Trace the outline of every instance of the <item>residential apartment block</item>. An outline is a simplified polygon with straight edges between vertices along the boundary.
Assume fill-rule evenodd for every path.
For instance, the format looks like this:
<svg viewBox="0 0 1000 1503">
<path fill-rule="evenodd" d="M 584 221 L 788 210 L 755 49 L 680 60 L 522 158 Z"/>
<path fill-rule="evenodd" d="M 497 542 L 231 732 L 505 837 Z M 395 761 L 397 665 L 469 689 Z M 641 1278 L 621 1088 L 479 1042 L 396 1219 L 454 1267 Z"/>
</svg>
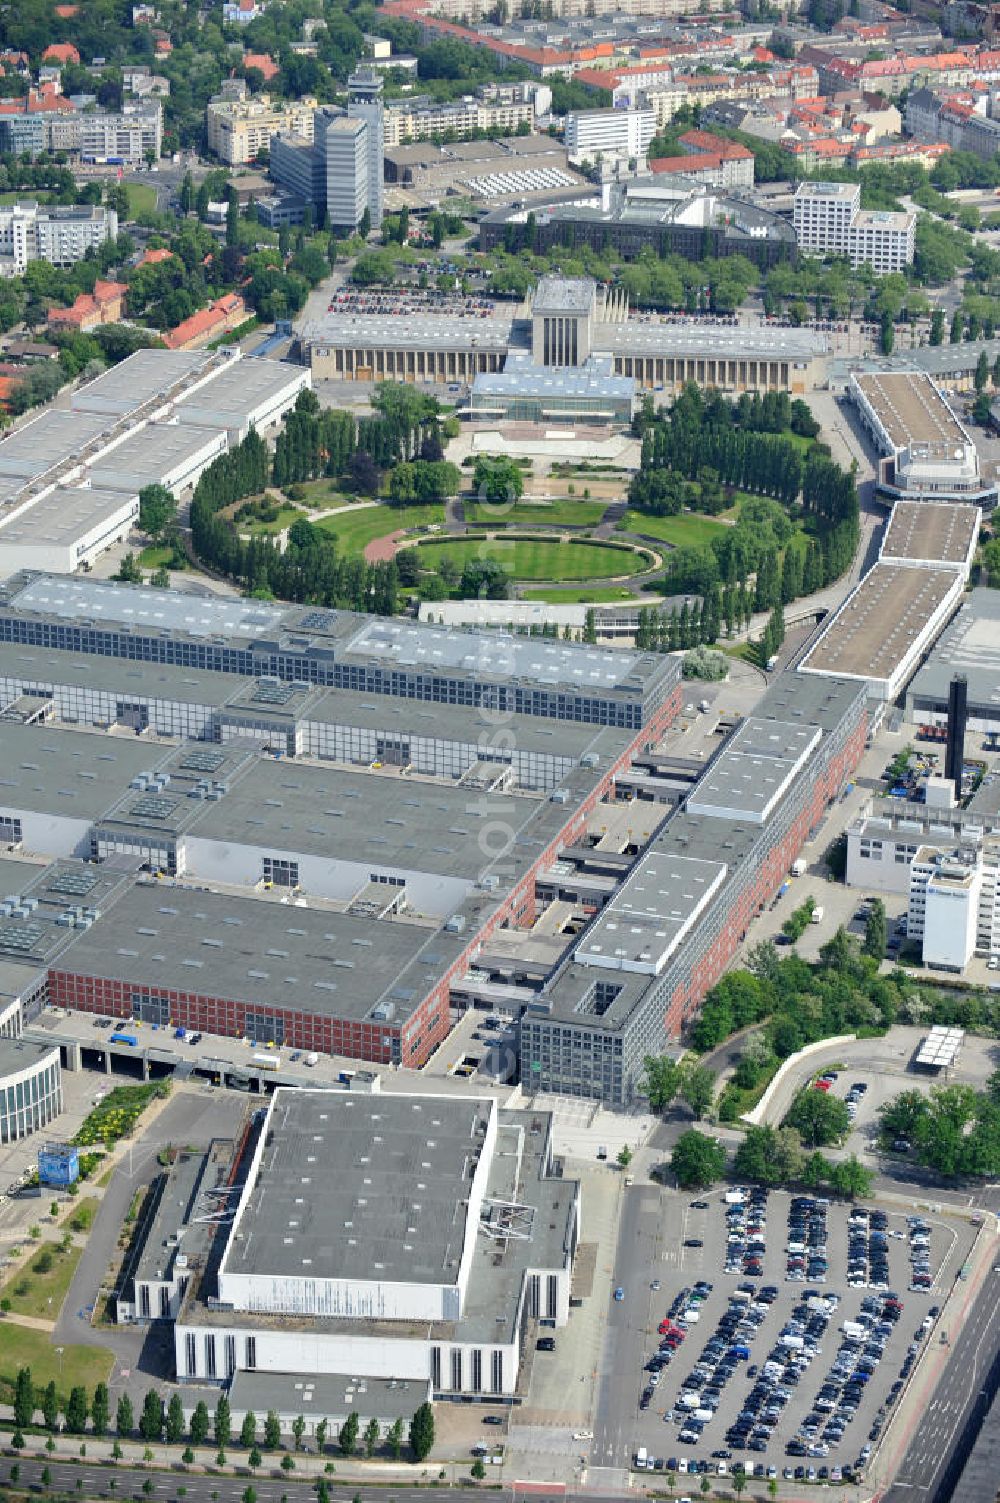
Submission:
<svg viewBox="0 0 1000 1503">
<path fill-rule="evenodd" d="M 57 266 L 67 266 L 80 260 L 91 250 L 118 236 L 118 220 L 115 211 L 100 206 L 42 207 L 32 200 L 0 208 L 0 275 L 18 275 L 33 260 L 44 259 Z"/>
<path fill-rule="evenodd" d="M 979 113 L 969 99 L 945 98 L 932 93 L 930 89 L 914 90 L 907 100 L 905 116 L 907 130 L 922 141 L 940 142 L 953 149 L 968 151 L 989 161 L 1000 149 L 1000 121 Z"/>
<path fill-rule="evenodd" d="M 462 137 L 481 131 L 495 131 L 499 134 L 511 134 L 524 125 L 534 129 L 536 111 L 542 113 L 542 101 L 535 99 L 540 86 L 531 82 L 511 85 L 486 85 L 459 100 L 445 103 L 421 96 L 395 100 L 384 109 L 384 143 L 386 147 L 444 136 Z M 546 107 L 551 98 L 550 91 L 545 87 Z"/>
<path fill-rule="evenodd" d="M 209 150 L 228 165 L 245 164 L 253 160 L 262 149 L 269 149 L 274 136 L 281 133 L 291 133 L 312 142 L 314 131 L 314 116 L 319 104 L 313 96 L 293 101 L 272 102 L 268 95 L 231 99 L 216 98 L 210 101 L 206 110 L 207 139 Z"/>
<path fill-rule="evenodd" d="M 23 112 L 0 114 L 0 151 L 35 156 L 44 151 L 64 152 L 87 161 L 99 162 L 120 159 L 123 165 L 141 164 L 149 154 L 157 158 L 161 155 L 163 132 L 162 106 L 158 100 L 127 101 L 122 112 L 32 109 L 30 97 Z"/>
</svg>

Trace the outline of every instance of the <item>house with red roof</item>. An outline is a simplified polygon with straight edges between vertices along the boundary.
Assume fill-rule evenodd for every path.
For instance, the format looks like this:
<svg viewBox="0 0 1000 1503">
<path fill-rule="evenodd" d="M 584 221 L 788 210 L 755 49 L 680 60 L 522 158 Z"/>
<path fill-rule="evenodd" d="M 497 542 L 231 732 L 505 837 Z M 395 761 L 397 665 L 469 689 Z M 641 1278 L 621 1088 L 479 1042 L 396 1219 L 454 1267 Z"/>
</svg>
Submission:
<svg viewBox="0 0 1000 1503">
<path fill-rule="evenodd" d="M 173 258 L 174 252 L 167 248 L 155 248 L 145 250 L 137 263 L 139 266 L 159 264 Z"/>
<path fill-rule="evenodd" d="M 228 22 L 238 24 L 247 24 L 264 13 L 265 5 L 261 0 L 225 0 L 223 7 L 223 19 Z"/>
<path fill-rule="evenodd" d="M 118 322 L 123 318 L 125 298 L 128 290 L 126 284 L 97 280 L 92 295 L 80 294 L 69 308 L 54 308 L 49 311 L 47 322 L 51 331 L 68 330 L 83 332 L 104 324 Z"/>
<path fill-rule="evenodd" d="M 246 318 L 246 306 L 242 297 L 237 294 L 226 294 L 205 309 L 200 310 L 163 336 L 165 346 L 172 350 L 185 350 L 200 347 L 239 325 Z"/>
<path fill-rule="evenodd" d="M 54 11 L 55 15 L 63 19 L 69 19 L 75 16 L 79 13 L 79 6 L 75 4 L 60 4 L 55 6 Z"/>
<path fill-rule="evenodd" d="M 52 63 L 64 66 L 68 64 L 79 64 L 81 59 L 78 50 L 70 43 L 53 43 L 48 46 L 42 55 L 42 63 Z"/>
<path fill-rule="evenodd" d="M 244 52 L 242 63 L 244 70 L 255 69 L 261 73 L 265 81 L 269 83 L 281 70 L 269 53 Z"/>
<path fill-rule="evenodd" d="M 697 164 L 697 179 L 721 187 L 752 187 L 755 179 L 755 159 L 752 151 L 740 144 L 701 130 L 691 130 L 678 137 L 684 155 L 679 160 Z"/>
</svg>

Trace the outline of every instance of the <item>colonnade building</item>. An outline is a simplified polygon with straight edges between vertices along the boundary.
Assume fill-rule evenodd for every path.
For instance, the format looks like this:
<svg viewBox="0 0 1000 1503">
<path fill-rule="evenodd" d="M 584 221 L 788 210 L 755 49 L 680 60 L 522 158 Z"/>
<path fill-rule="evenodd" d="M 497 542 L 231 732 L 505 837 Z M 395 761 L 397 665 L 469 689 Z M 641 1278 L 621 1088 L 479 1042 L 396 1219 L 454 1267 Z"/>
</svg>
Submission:
<svg viewBox="0 0 1000 1503">
<path fill-rule="evenodd" d="M 623 297 L 600 293 L 592 279 L 543 278 L 530 299 L 512 315 L 474 316 L 360 314 L 334 310 L 301 329 L 301 350 L 314 378 L 371 382 L 386 380 L 474 384 L 476 376 L 503 372 L 509 354 L 538 367 L 586 368 L 594 356 L 605 364 L 610 378 L 632 378 L 640 389 L 675 391 L 691 380 L 729 392 L 783 390 L 801 394 L 817 384 L 828 345 L 822 335 L 803 329 L 738 328 L 698 321 L 670 324 L 631 317 Z"/>
</svg>

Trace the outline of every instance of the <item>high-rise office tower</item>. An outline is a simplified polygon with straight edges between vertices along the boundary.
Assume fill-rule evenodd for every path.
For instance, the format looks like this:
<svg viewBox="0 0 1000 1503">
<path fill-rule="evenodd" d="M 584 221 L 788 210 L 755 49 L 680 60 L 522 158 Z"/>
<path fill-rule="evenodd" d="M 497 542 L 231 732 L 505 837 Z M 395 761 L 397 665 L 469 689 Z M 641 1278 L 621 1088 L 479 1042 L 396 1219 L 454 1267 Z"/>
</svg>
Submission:
<svg viewBox="0 0 1000 1503">
<path fill-rule="evenodd" d="M 366 121 L 341 115 L 326 122 L 322 140 L 322 147 L 326 168 L 326 206 L 331 230 L 353 233 L 361 222 L 369 197 L 370 153 L 368 143 L 370 129 Z"/>
<path fill-rule="evenodd" d="M 348 79 L 348 118 L 364 120 L 368 127 L 367 151 L 368 155 L 368 205 L 372 229 L 380 229 L 383 221 L 384 181 L 384 132 L 383 79 L 374 68 L 362 66 Z"/>
</svg>

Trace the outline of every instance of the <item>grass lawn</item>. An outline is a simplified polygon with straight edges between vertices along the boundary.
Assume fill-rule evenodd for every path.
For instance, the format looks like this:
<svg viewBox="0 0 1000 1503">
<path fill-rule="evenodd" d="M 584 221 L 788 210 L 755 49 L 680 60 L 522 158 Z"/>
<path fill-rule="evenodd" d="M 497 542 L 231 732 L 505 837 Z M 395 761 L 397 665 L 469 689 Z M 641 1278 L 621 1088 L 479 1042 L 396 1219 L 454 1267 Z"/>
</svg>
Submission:
<svg viewBox="0 0 1000 1503">
<path fill-rule="evenodd" d="M 275 520 L 266 522 L 258 520 L 243 521 L 237 524 L 241 531 L 245 531 L 253 536 L 274 536 L 292 525 L 292 523 L 306 514 L 299 507 L 290 504 L 281 507 Z"/>
<path fill-rule="evenodd" d="M 157 204 L 157 195 L 156 190 L 152 185 L 129 182 L 124 185 L 127 189 L 129 204 L 129 219 L 134 219 L 140 214 L 155 212 Z"/>
<path fill-rule="evenodd" d="M 74 1202 L 67 1224 L 70 1228 L 81 1233 L 90 1229 L 96 1216 L 100 1203 L 97 1197 L 85 1197 Z"/>
<path fill-rule="evenodd" d="M 621 587 L 571 588 L 551 587 L 521 591 L 521 598 L 532 601 L 540 601 L 552 604 L 609 604 L 627 601 L 632 598 L 630 590 Z"/>
<path fill-rule="evenodd" d="M 746 642 L 737 643 L 730 645 L 721 642 L 717 644 L 717 649 L 731 657 L 745 661 L 759 668 L 759 651 L 756 643 Z"/>
<path fill-rule="evenodd" d="M 464 503 L 464 517 L 468 524 L 482 524 L 495 528 L 515 525 L 553 527 L 567 526 L 590 527 L 599 523 L 607 507 L 607 502 L 580 499 L 569 497 L 547 502 L 520 501 L 509 507 L 497 507 L 471 500 Z"/>
<path fill-rule="evenodd" d="M 654 538 L 677 547 L 707 545 L 722 529 L 723 524 L 710 517 L 688 513 L 661 517 L 651 516 L 629 508 L 625 515 L 623 531 L 637 532 Z"/>
<path fill-rule="evenodd" d="M 143 568 L 153 570 L 168 565 L 173 557 L 173 550 L 171 546 L 155 545 L 149 545 L 141 551 L 138 558 L 139 565 Z"/>
<path fill-rule="evenodd" d="M 4 1321 L 0 1326 L 0 1387 L 12 1394 L 18 1370 L 24 1366 L 30 1367 L 34 1384 L 40 1389 L 55 1380 L 62 1400 L 67 1398 L 72 1387 L 83 1386 L 91 1393 L 98 1382 L 109 1380 L 113 1364 L 113 1352 L 102 1348 L 78 1345 L 64 1345 L 61 1359 L 48 1333 Z"/>
<path fill-rule="evenodd" d="M 803 459 L 816 441 L 816 439 L 806 437 L 795 433 L 790 430 L 785 430 L 781 436 L 800 449 Z"/>
<path fill-rule="evenodd" d="M 298 483 L 297 488 L 303 493 L 300 504 L 313 508 L 318 508 L 349 503 L 351 498 L 343 495 L 331 479 L 325 478 Z"/>
<path fill-rule="evenodd" d="M 637 573 L 650 566 L 636 554 L 597 543 L 585 543 L 460 539 L 442 544 L 422 545 L 422 560 L 430 567 L 436 567 L 447 552 L 460 572 L 469 560 L 491 558 L 501 564 L 514 580 L 579 580 Z"/>
<path fill-rule="evenodd" d="M 387 504 L 344 512 L 321 519 L 314 525 L 336 536 L 340 552 L 346 555 L 361 554 L 369 542 L 397 531 L 435 524 L 441 525 L 444 521 L 444 508 L 441 503 L 394 506 Z"/>
<path fill-rule="evenodd" d="M 63 1253 L 57 1244 L 44 1244 L 1 1290 L 3 1297 L 10 1300 L 11 1310 L 16 1313 L 43 1319 L 57 1319 L 83 1249 L 74 1247 Z M 36 1272 L 37 1261 L 46 1254 L 52 1259 L 52 1268 L 46 1273 Z"/>
</svg>

